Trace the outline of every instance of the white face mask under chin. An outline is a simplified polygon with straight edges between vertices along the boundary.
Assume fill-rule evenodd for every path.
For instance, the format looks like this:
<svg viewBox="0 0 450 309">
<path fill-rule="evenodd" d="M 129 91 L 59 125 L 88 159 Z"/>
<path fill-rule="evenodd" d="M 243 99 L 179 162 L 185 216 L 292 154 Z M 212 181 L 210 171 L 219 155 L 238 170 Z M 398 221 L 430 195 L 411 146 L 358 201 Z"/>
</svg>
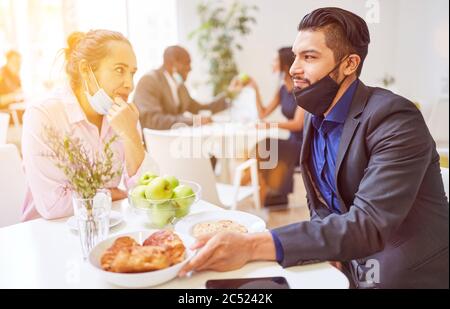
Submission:
<svg viewBox="0 0 450 309">
<path fill-rule="evenodd" d="M 172 75 L 173 78 L 177 85 L 178 86 L 179 86 L 184 83 L 184 80 L 180 73 L 179 73 L 176 71 L 174 71 Z"/>
<path fill-rule="evenodd" d="M 96 78 L 91 68 L 90 71 L 92 73 L 93 77 L 98 89 L 92 96 L 90 95 L 88 86 L 86 80 L 84 80 L 85 88 L 85 93 L 88 101 L 93 109 L 99 114 L 103 115 L 107 115 L 109 110 L 113 104 L 113 101 L 104 90 L 104 89 L 100 87 Z"/>
</svg>

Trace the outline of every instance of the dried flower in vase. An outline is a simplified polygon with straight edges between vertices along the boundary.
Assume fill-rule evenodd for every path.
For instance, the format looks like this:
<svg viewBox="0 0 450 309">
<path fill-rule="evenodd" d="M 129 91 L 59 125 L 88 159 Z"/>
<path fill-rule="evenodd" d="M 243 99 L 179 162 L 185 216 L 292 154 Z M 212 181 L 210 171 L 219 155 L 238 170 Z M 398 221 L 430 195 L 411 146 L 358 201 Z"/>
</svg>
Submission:
<svg viewBox="0 0 450 309">
<path fill-rule="evenodd" d="M 75 192 L 80 198 L 87 199 L 93 198 L 99 189 L 105 188 L 106 184 L 121 174 L 121 169 L 114 169 L 113 158 L 114 160 L 114 153 L 111 147 L 113 143 L 117 140 L 116 134 L 104 144 L 103 149 L 101 153 L 96 153 L 90 158 L 90 153 L 83 145 L 80 139 L 68 133 L 61 133 L 51 127 L 44 127 L 44 139 L 47 145 L 50 149 L 50 153 L 42 155 L 52 158 L 59 169 L 62 170 L 67 178 L 67 182 L 65 188 Z"/>
</svg>

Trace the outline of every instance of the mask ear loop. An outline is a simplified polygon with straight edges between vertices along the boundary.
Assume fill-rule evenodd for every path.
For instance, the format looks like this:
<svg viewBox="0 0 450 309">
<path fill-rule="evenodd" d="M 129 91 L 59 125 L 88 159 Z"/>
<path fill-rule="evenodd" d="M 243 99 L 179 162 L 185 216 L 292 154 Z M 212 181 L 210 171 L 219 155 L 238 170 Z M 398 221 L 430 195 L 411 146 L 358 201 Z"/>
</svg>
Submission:
<svg viewBox="0 0 450 309">
<path fill-rule="evenodd" d="M 85 91 L 90 97 L 90 93 L 88 85 L 86 80 L 84 78 L 83 81 L 85 89 Z"/>
<path fill-rule="evenodd" d="M 100 90 L 100 87 L 98 82 L 92 69 L 90 65 L 89 67 L 89 71 L 91 75 L 92 75 L 94 80 L 97 87 L 97 91 Z M 85 81 L 86 86 L 87 86 L 87 82 Z"/>
<path fill-rule="evenodd" d="M 349 55 L 348 55 L 344 57 L 328 74 L 328 76 L 332 73 L 347 59 L 348 59 Z M 345 76 L 340 83 L 335 82 L 338 84 L 339 88 L 340 87 L 348 76 Z"/>
<path fill-rule="evenodd" d="M 91 67 L 92 66 L 89 66 L 90 72 L 92 75 L 94 79 L 95 83 L 97 87 L 97 91 L 99 91 L 101 88 L 99 84 Z M 114 103 L 112 104 L 117 104 L 114 99 L 109 96 L 110 95 L 107 95 L 111 100 Z M 86 86 L 87 86 L 87 82 L 85 81 Z"/>
</svg>

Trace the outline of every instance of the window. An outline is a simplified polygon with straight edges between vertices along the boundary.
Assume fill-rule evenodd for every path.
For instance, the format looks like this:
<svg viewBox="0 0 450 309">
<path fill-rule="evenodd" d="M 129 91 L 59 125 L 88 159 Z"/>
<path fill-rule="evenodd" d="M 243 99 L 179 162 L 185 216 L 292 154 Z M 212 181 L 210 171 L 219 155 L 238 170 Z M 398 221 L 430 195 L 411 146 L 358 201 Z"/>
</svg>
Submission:
<svg viewBox="0 0 450 309">
<path fill-rule="evenodd" d="M 87 31 L 91 29 L 101 28 L 119 31 L 128 37 L 133 45 L 137 57 L 139 70 L 135 81 L 147 71 L 162 64 L 162 55 L 166 46 L 177 43 L 176 6 L 176 0 L 152 1 L 142 0 L 0 0 L 0 52 L 3 56 L 8 49 L 17 49 L 22 55 L 22 80 L 24 91 L 34 95 L 47 91 L 54 86 L 64 82 L 65 76 L 62 55 L 57 57 L 59 51 L 66 46 L 66 38 L 73 31 Z"/>
</svg>

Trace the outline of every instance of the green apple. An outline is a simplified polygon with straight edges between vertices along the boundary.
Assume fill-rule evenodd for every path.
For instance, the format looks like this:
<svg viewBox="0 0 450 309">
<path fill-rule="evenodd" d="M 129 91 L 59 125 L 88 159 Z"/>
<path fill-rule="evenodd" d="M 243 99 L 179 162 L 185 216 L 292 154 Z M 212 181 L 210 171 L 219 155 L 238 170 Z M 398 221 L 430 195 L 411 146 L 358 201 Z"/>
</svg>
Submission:
<svg viewBox="0 0 450 309">
<path fill-rule="evenodd" d="M 159 228 L 161 228 L 171 222 L 175 215 L 175 211 L 173 207 L 171 202 L 163 202 L 165 203 L 158 204 L 154 204 L 150 214 L 150 219 L 153 225 Z"/>
<path fill-rule="evenodd" d="M 133 205 L 138 208 L 147 208 L 152 207 L 146 199 L 145 192 L 147 188 L 147 187 L 143 185 L 140 185 L 136 187 L 131 191 L 131 197 Z"/>
<path fill-rule="evenodd" d="M 239 76 L 239 78 L 243 85 L 245 85 L 250 81 L 250 77 L 249 75 L 245 73 L 241 73 Z"/>
<path fill-rule="evenodd" d="M 166 200 L 172 198 L 173 192 L 171 185 L 167 180 L 162 177 L 155 177 L 146 187 L 145 194 L 146 198 L 155 201 L 162 200 Z"/>
<path fill-rule="evenodd" d="M 158 175 L 154 173 L 149 171 L 141 175 L 141 176 L 138 182 L 140 186 L 141 185 L 147 185 L 154 179 L 158 177 Z"/>
<path fill-rule="evenodd" d="M 193 190 L 190 186 L 186 185 L 178 185 L 173 191 L 174 193 L 173 198 L 174 198 L 177 205 L 178 206 L 175 213 L 176 217 L 179 218 L 184 216 L 188 214 L 190 207 L 193 203 L 195 200 L 195 194 Z"/>
<path fill-rule="evenodd" d="M 170 184 L 172 189 L 176 188 L 179 184 L 179 180 L 174 176 L 172 176 L 168 175 L 170 176 L 165 176 L 164 179 L 166 179 Z"/>
</svg>

